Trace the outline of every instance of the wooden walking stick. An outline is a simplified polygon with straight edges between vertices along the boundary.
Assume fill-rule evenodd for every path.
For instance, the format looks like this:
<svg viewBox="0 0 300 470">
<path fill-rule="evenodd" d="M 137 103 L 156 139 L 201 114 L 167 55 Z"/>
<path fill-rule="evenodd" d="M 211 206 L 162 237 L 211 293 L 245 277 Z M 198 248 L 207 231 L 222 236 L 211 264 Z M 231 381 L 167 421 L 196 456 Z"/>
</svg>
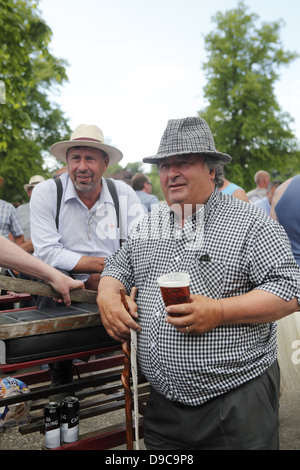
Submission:
<svg viewBox="0 0 300 470">
<path fill-rule="evenodd" d="M 133 434 L 132 411 L 132 393 L 130 385 L 131 365 L 131 348 L 130 341 L 127 340 L 122 343 L 122 347 L 124 354 L 124 368 L 121 377 L 121 381 L 123 385 L 125 394 L 125 403 L 126 425 L 126 438 L 127 450 L 133 450 Z M 120 288 L 120 293 L 122 302 L 127 311 L 129 312 L 129 308 L 126 299 L 125 295 L 124 288 Z M 134 287 L 131 292 L 130 296 L 133 300 L 135 298 L 137 289 Z"/>
</svg>

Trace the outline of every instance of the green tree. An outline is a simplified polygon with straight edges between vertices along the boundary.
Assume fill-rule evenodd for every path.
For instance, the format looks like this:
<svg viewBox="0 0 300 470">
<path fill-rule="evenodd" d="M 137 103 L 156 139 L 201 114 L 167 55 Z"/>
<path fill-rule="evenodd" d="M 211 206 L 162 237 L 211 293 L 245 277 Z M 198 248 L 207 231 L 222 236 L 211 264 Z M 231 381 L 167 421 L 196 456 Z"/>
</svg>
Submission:
<svg viewBox="0 0 300 470">
<path fill-rule="evenodd" d="M 127 170 L 132 172 L 133 173 L 143 173 L 143 162 L 135 162 L 131 163 L 128 163 L 125 168 Z"/>
<path fill-rule="evenodd" d="M 48 155 L 49 145 L 70 136 L 70 129 L 67 122 L 58 106 L 49 98 L 67 78 L 65 67 L 67 63 L 51 55 L 48 48 L 52 34 L 51 30 L 39 15 L 38 6 L 39 0 L 1 0 L 0 7 L 0 61 L 1 65 L 0 76 L 0 82 L 5 89 L 5 100 L 2 93 L 0 103 L 0 174 L 5 180 L 5 184 L 0 193 L 0 197 L 10 201 L 24 197 L 23 183 L 27 183 L 31 175 L 38 174 L 48 176 L 47 170 L 43 170 L 44 161 L 43 156 Z"/>
<path fill-rule="evenodd" d="M 118 163 L 117 163 L 113 165 L 108 167 L 106 171 L 104 176 L 108 178 L 112 176 L 113 174 L 122 170 L 124 168 Z"/>
<path fill-rule="evenodd" d="M 232 161 L 226 168 L 226 177 L 234 182 L 243 186 L 246 191 L 254 186 L 253 175 L 258 169 L 269 170 L 273 176 L 286 172 L 296 162 L 300 163 L 299 143 L 291 131 L 292 118 L 280 108 L 274 93 L 274 84 L 279 77 L 278 70 L 280 66 L 288 64 L 298 57 L 297 53 L 284 50 L 279 36 L 282 20 L 257 26 L 258 15 L 247 13 L 248 8 L 243 1 L 238 4 L 237 8 L 223 13 L 219 12 L 212 18 L 218 28 L 205 37 L 205 47 L 209 57 L 203 68 L 207 79 L 207 84 L 204 88 L 204 95 L 209 105 L 198 113 L 209 123 L 214 136 L 216 145 L 219 150 L 228 153 L 232 156 Z"/>
</svg>

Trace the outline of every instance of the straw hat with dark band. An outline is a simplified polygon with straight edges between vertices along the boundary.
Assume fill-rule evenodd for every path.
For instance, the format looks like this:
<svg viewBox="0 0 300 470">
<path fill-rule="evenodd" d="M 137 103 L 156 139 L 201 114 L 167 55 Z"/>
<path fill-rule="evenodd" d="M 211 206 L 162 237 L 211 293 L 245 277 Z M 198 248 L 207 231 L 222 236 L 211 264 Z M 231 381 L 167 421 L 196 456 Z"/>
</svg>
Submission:
<svg viewBox="0 0 300 470">
<path fill-rule="evenodd" d="M 70 141 L 64 141 L 53 144 L 50 149 L 51 152 L 55 157 L 64 162 L 66 162 L 66 153 L 69 148 L 73 147 L 82 146 L 91 147 L 99 149 L 103 151 L 108 155 L 109 159 L 109 167 L 119 162 L 123 157 L 123 153 L 116 148 L 109 145 L 105 144 L 104 137 L 102 131 L 96 125 L 90 125 L 80 124 L 74 131 L 71 136 Z"/>
<path fill-rule="evenodd" d="M 29 183 L 24 185 L 24 188 L 26 191 L 33 187 L 39 183 L 44 181 L 46 179 L 40 175 L 35 175 L 30 178 Z"/>
</svg>

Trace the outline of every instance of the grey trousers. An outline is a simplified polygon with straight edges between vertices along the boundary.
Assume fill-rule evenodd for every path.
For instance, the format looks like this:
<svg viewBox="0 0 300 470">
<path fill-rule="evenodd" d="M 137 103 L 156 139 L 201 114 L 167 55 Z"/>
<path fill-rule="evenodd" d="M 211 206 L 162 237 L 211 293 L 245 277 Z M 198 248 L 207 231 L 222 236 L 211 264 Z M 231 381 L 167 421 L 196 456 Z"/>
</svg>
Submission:
<svg viewBox="0 0 300 470">
<path fill-rule="evenodd" d="M 144 437 L 146 448 L 150 450 L 273 450 L 279 450 L 279 424 L 278 420 L 280 375 L 277 360 L 263 375 L 246 383 L 241 386 L 198 407 L 182 407 L 174 404 L 152 389 L 147 405 L 144 421 Z"/>
</svg>

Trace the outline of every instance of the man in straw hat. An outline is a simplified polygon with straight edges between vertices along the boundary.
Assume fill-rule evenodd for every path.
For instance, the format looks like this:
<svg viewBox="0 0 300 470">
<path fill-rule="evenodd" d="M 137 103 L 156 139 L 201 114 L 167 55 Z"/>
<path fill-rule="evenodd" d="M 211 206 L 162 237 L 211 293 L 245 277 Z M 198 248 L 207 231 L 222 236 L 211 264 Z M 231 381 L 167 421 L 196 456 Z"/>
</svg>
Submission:
<svg viewBox="0 0 300 470">
<path fill-rule="evenodd" d="M 97 126 L 81 124 L 72 133 L 70 140 L 56 143 L 50 147 L 51 154 L 66 164 L 68 171 L 57 178 L 40 183 L 33 192 L 30 203 L 31 211 L 31 234 L 35 255 L 48 264 L 84 282 L 86 289 L 97 290 L 100 276 L 104 266 L 105 258 L 120 248 L 120 240 L 126 239 L 132 226 L 144 213 L 138 198 L 131 187 L 120 181 L 109 181 L 102 177 L 108 167 L 119 162 L 123 156 L 120 150 L 105 143 L 102 131 Z M 70 382 L 73 375 L 71 365 L 69 361 L 51 365 L 52 385 L 58 385 Z M 53 299 L 39 298 L 36 305 L 48 308 L 55 306 Z M 112 184 L 112 189 L 109 189 L 108 183 Z"/>
<path fill-rule="evenodd" d="M 99 285 L 98 303 L 103 324 L 112 337 L 121 341 L 129 337 L 131 327 L 138 332 L 138 359 L 142 372 L 152 386 L 144 420 L 144 438 L 148 449 L 170 450 L 179 449 L 278 449 L 278 413 L 279 371 L 276 358 L 276 320 L 299 309 L 300 287 L 300 271 L 293 257 L 286 235 L 281 226 L 254 206 L 219 191 L 223 183 L 223 167 L 232 157 L 216 150 L 211 132 L 206 122 L 200 118 L 193 117 L 169 121 L 157 154 L 143 160 L 148 163 L 156 163 L 166 203 L 150 213 L 132 232 L 123 248 L 107 260 Z M 188 272 L 190 277 L 191 302 L 165 307 L 157 280 L 162 275 L 171 272 Z M 137 304 L 127 296 L 130 315 L 120 302 L 119 290 L 123 285 L 129 294 L 132 287 L 137 286 Z"/>
<path fill-rule="evenodd" d="M 102 177 L 107 167 L 118 163 L 123 156 L 120 150 L 105 143 L 102 131 L 96 125 L 86 125 L 82 124 L 75 129 L 69 141 L 58 142 L 50 148 L 51 153 L 61 161 L 67 163 L 67 173 L 61 175 L 59 179 L 62 184 L 61 204 L 59 210 L 59 218 L 56 225 L 56 218 L 58 210 L 57 203 L 57 189 L 54 179 L 42 183 L 35 190 L 31 199 L 31 221 L 32 237 L 35 255 L 52 266 L 68 272 L 72 272 L 73 277 L 85 281 L 86 288 L 97 290 L 100 274 L 103 270 L 105 258 L 120 247 L 120 237 L 125 239 L 136 218 L 144 213 L 132 188 L 120 181 L 114 181 L 115 189 L 119 197 L 120 209 L 122 220 L 122 234 L 118 233 L 116 208 L 106 180 Z"/>
</svg>

